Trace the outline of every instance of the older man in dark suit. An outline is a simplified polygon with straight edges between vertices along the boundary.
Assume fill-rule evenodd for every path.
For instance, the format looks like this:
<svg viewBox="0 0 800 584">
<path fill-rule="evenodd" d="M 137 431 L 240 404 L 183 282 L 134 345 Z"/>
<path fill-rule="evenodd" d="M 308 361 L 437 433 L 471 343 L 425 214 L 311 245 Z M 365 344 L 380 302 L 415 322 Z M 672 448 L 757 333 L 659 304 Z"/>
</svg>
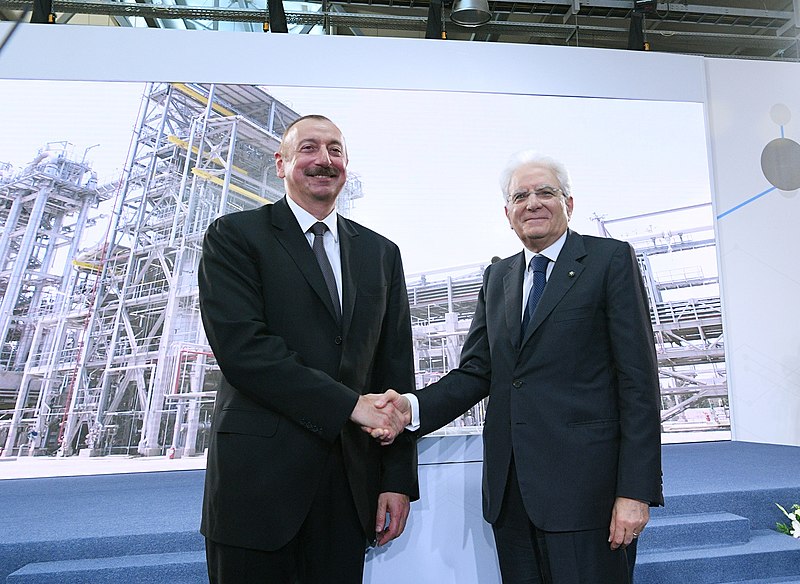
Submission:
<svg viewBox="0 0 800 584">
<path fill-rule="evenodd" d="M 419 433 L 435 430 L 486 396 L 490 396 L 484 427 L 484 518 L 492 524 L 504 583 L 598 584 L 628 584 L 635 553 L 635 540 L 649 520 L 649 506 L 662 504 L 658 372 L 646 294 L 634 252 L 628 244 L 613 239 L 584 236 L 567 229 L 574 205 L 567 170 L 554 160 L 526 150 L 514 156 L 501 179 L 508 222 L 525 247 L 521 253 L 488 266 L 459 367 L 439 381 L 408 397 L 418 408 Z M 383 402 L 406 409 L 412 405 L 392 392 Z"/>
<path fill-rule="evenodd" d="M 366 395 L 393 387 L 414 388 L 410 318 L 400 254 L 396 245 L 374 232 L 337 215 L 334 204 L 346 180 L 347 153 L 343 135 L 331 121 L 321 116 L 304 116 L 287 128 L 276 161 L 278 176 L 284 179 L 287 196 L 274 204 L 221 217 L 210 226 L 205 237 L 199 276 L 201 312 L 205 330 L 223 376 L 217 395 L 206 478 L 201 531 L 205 535 L 209 576 L 212 583 L 313 584 L 354 584 L 362 581 L 365 546 L 370 540 L 382 545 L 403 532 L 411 500 L 418 497 L 415 438 L 407 433 L 385 450 L 359 426 L 403 428 L 390 410 L 377 410 Z"/>
</svg>

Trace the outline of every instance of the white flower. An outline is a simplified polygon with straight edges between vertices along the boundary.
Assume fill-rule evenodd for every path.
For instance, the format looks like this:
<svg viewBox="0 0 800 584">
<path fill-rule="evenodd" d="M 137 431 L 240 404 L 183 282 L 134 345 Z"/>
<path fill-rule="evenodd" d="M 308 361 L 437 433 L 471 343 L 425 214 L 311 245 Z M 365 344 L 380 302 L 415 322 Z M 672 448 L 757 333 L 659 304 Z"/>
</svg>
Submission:
<svg viewBox="0 0 800 584">
<path fill-rule="evenodd" d="M 788 527 L 785 523 L 776 523 L 776 527 L 779 532 L 785 534 L 792 536 L 793 538 L 800 539 L 800 505 L 796 504 L 792 506 L 791 511 L 788 511 L 778 503 L 775 504 L 789 521 Z"/>
<path fill-rule="evenodd" d="M 800 520 L 796 519 L 792 519 L 791 524 L 792 524 L 791 535 L 795 538 L 800 539 Z"/>
</svg>

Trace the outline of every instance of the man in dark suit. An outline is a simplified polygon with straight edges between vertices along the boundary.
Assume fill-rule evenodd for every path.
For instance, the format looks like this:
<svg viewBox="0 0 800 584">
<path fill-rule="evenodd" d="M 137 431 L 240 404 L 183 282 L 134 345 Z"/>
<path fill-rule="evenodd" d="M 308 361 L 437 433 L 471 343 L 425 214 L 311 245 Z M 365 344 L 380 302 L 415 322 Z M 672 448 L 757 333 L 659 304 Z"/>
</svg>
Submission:
<svg viewBox="0 0 800 584">
<path fill-rule="evenodd" d="M 420 435 L 436 429 L 488 395 L 489 399 L 484 428 L 484 518 L 492 524 L 504 583 L 600 584 L 628 584 L 635 557 L 635 540 L 649 520 L 649 506 L 662 504 L 658 372 L 646 294 L 634 252 L 628 244 L 613 239 L 584 236 L 567 229 L 574 205 L 567 170 L 556 161 L 526 150 L 513 157 L 501 180 L 508 222 L 525 247 L 522 252 L 487 267 L 474 318 L 462 352 L 460 366 L 439 381 L 411 395 Z M 407 411 L 411 404 L 392 392 L 383 400 Z"/>
<path fill-rule="evenodd" d="M 211 583 L 310 584 L 360 584 L 367 541 L 380 545 L 398 536 L 404 528 L 411 500 L 418 498 L 415 440 L 409 433 L 386 449 L 361 430 L 361 426 L 401 428 L 400 417 L 374 407 L 366 395 L 395 387 L 414 389 L 410 315 L 399 249 L 376 233 L 336 214 L 334 205 L 346 179 L 347 153 L 343 135 L 331 121 L 321 116 L 303 116 L 289 127 L 275 156 L 278 176 L 284 179 L 287 196 L 274 204 L 217 218 L 206 233 L 199 273 L 200 304 L 204 327 L 223 376 L 217 394 L 207 468 L 201 530 L 206 538 L 207 561 Z"/>
</svg>

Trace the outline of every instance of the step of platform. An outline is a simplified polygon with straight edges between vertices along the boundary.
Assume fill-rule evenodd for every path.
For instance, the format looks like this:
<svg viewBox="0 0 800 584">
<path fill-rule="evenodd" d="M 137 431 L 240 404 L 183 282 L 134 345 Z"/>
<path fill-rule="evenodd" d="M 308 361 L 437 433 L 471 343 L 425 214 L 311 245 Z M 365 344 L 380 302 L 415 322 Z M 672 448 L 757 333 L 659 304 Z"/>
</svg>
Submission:
<svg viewBox="0 0 800 584">
<path fill-rule="evenodd" d="M 159 554 L 165 552 L 202 552 L 204 548 L 204 540 L 199 531 L 154 531 L 142 528 L 141 532 L 103 537 L 66 537 L 60 540 L 35 540 L 0 543 L 0 582 L 4 582 L 7 575 L 27 565 L 45 560 L 49 561 L 88 560 L 99 557 L 113 557 L 133 555 Z"/>
<path fill-rule="evenodd" d="M 207 580 L 206 562 L 204 552 L 196 551 L 86 559 L 31 563 L 14 572 L 7 577 L 6 584 L 118 584 L 122 581 L 126 584 L 151 584 L 155 582 L 168 582 L 172 584 L 196 584 Z"/>
<path fill-rule="evenodd" d="M 800 584 L 800 574 L 795 576 L 790 576 L 773 578 L 749 580 L 743 581 L 727 582 L 723 584 Z"/>
<path fill-rule="evenodd" d="M 729 513 L 721 512 L 717 513 L 701 513 L 682 515 L 666 515 L 652 518 L 639 539 L 638 548 L 640 552 L 650 551 L 738 544 L 747 542 L 750 537 L 750 519 Z"/>
<path fill-rule="evenodd" d="M 771 578 L 800 576 L 800 541 L 777 532 L 765 530 L 754 530 L 748 542 L 723 546 L 714 546 L 665 551 L 642 551 L 637 555 L 636 584 L 722 584 L 732 582 L 763 579 L 769 582 Z"/>
</svg>

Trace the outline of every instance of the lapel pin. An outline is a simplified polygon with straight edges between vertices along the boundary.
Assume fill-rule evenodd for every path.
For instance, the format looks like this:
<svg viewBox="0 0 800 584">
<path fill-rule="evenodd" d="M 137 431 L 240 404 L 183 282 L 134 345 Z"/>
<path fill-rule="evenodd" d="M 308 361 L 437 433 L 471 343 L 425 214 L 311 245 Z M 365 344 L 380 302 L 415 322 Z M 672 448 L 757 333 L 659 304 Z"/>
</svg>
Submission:
<svg viewBox="0 0 800 584">
<path fill-rule="evenodd" d="M 575 272 L 573 271 L 569 271 L 567 276 L 571 278 L 575 276 Z"/>
</svg>

